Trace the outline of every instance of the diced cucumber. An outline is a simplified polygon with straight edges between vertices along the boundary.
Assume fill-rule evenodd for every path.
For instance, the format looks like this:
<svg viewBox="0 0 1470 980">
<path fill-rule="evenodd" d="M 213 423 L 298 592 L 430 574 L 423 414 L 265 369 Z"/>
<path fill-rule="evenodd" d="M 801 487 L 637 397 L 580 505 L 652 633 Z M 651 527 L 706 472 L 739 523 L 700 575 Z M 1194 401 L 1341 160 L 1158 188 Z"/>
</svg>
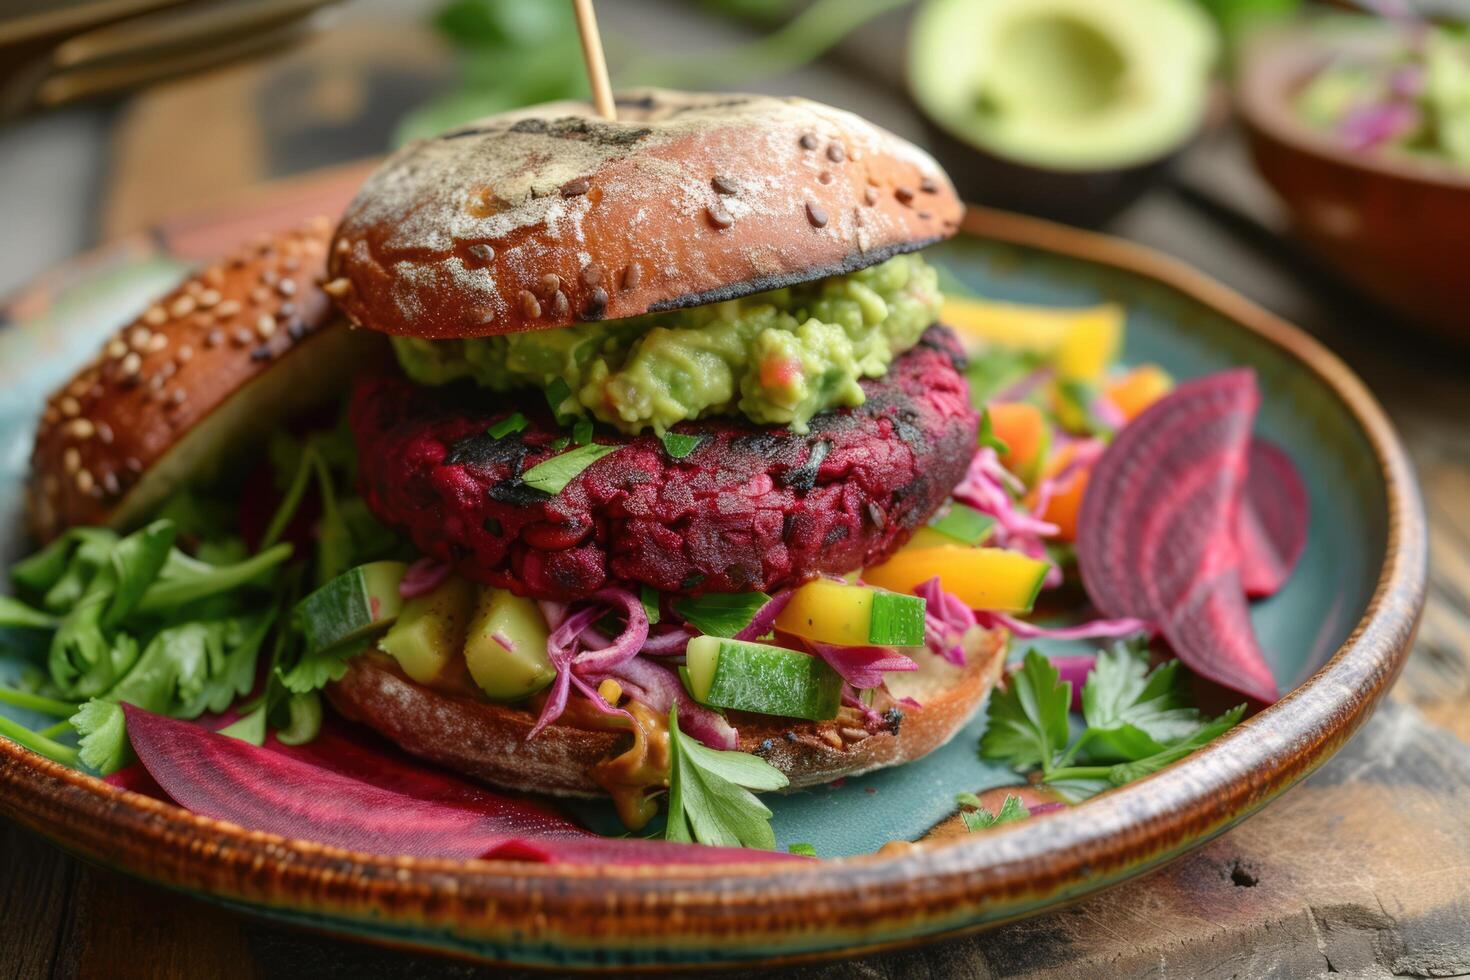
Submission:
<svg viewBox="0 0 1470 980">
<path fill-rule="evenodd" d="M 395 657 L 404 673 L 415 682 L 427 683 L 437 679 L 452 660 L 463 651 L 471 617 L 476 607 L 477 589 L 473 584 L 456 576 L 451 576 L 431 592 L 409 599 L 404 605 L 398 618 L 378 644 L 381 649 Z"/>
<path fill-rule="evenodd" d="M 911 646 L 922 644 L 925 638 L 925 601 L 920 597 L 820 578 L 799 587 L 776 619 L 776 629 L 817 642 L 848 646 L 886 645 Z"/>
<path fill-rule="evenodd" d="M 820 658 L 797 651 L 764 644 L 700 635 L 690 641 L 687 648 L 687 682 L 690 693 L 697 701 L 712 706 L 772 715 L 813 720 L 827 720 L 836 717 L 841 704 L 842 677 Z"/>
<path fill-rule="evenodd" d="M 513 701 L 525 698 L 549 685 L 556 675 L 547 653 L 548 630 L 545 620 L 535 602 L 499 588 L 482 587 L 464 646 L 464 652 L 470 674 L 488 698 L 498 701 Z"/>
<path fill-rule="evenodd" d="M 294 609 L 294 618 L 305 639 L 308 654 L 366 639 L 388 628 L 399 615 L 403 604 L 398 588 L 407 567 L 403 562 L 381 561 L 355 567 L 333 579 L 301 600 Z"/>
</svg>

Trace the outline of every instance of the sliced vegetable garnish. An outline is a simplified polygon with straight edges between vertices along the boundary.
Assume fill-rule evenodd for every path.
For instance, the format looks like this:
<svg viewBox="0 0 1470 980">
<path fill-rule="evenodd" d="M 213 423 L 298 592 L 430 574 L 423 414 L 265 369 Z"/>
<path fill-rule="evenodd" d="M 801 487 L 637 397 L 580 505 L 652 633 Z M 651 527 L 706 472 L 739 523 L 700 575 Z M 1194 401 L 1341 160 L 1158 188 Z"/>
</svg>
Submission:
<svg viewBox="0 0 1470 980">
<path fill-rule="evenodd" d="M 398 587 L 408 567 L 402 562 L 383 561 L 356 566 L 300 600 L 294 612 L 294 620 L 304 637 L 308 654 L 362 641 L 388 628 L 400 613 L 404 602 Z"/>
<path fill-rule="evenodd" d="M 471 675 L 487 697 L 497 701 L 513 701 L 527 697 L 553 683 L 556 673 L 548 654 L 549 631 L 543 615 L 534 601 L 497 588 L 481 587 L 473 616 L 468 625 L 464 647 L 464 654 Z"/>
<path fill-rule="evenodd" d="M 713 594 L 676 599 L 673 605 L 674 612 L 686 622 L 706 635 L 722 637 L 732 637 L 742 632 L 771 600 L 770 596 L 761 592 Z"/>
<path fill-rule="evenodd" d="M 451 575 L 432 590 L 407 599 L 398 617 L 378 641 L 378 647 L 396 659 L 400 667 L 409 678 L 420 683 L 429 683 L 439 678 L 450 664 L 463 654 L 471 615 L 476 605 L 477 590 L 473 583 Z"/>
<path fill-rule="evenodd" d="M 694 698 L 703 704 L 770 715 L 818 720 L 835 718 L 841 705 L 842 678 L 822 659 L 802 652 L 770 645 L 710 636 L 700 636 L 691 640 L 686 651 L 689 688 Z"/>
<path fill-rule="evenodd" d="M 929 524 L 929 528 L 959 543 L 970 546 L 977 546 L 989 538 L 996 525 L 995 518 L 963 503 L 953 502 L 941 516 Z"/>
<path fill-rule="evenodd" d="M 1242 368 L 1184 383 L 1120 432 L 1093 469 L 1080 514 L 1077 553 L 1083 584 L 1094 604 L 1105 616 L 1133 616 L 1157 622 L 1174 653 L 1195 673 L 1266 703 L 1276 700 L 1277 684 L 1254 635 L 1242 582 L 1235 521 L 1245 483 L 1253 419 L 1260 400 L 1253 372 Z"/>
<path fill-rule="evenodd" d="M 791 855 L 676 846 L 650 841 L 600 838 L 537 805 L 499 796 L 421 767 L 409 780 L 395 776 L 390 764 L 387 777 L 372 774 L 378 763 L 349 774 L 328 769 L 319 742 L 296 749 L 271 750 L 127 706 L 127 726 L 140 761 L 169 797 L 190 811 L 262 831 L 361 852 L 461 859 L 478 857 L 557 863 L 730 863 L 764 859 L 795 860 Z"/>
<path fill-rule="evenodd" d="M 492 438 L 499 439 L 524 430 L 528 424 L 526 417 L 521 412 L 517 411 L 494 423 L 488 428 L 487 432 Z"/>
<path fill-rule="evenodd" d="M 661 614 L 661 597 L 659 592 L 651 586 L 645 584 L 640 587 L 640 599 L 650 625 L 656 625 L 660 622 Z"/>
<path fill-rule="evenodd" d="M 981 418 L 977 438 L 977 442 L 980 446 L 993 449 L 997 454 L 1004 454 L 1009 452 L 1009 444 L 996 433 L 990 405 L 981 410 Z"/>
<path fill-rule="evenodd" d="M 579 446 L 585 446 L 591 444 L 594 431 L 592 422 L 588 419 L 580 419 L 573 425 L 572 441 Z"/>
<path fill-rule="evenodd" d="M 1025 402 L 996 402 L 988 406 L 987 413 L 992 422 L 994 434 L 1001 444 L 995 447 L 1003 467 L 1029 485 L 1034 485 L 1040 476 L 1052 443 L 1052 426 L 1038 406 Z"/>
<path fill-rule="evenodd" d="M 923 644 L 925 636 L 925 602 L 915 595 L 818 578 L 795 589 L 790 600 L 775 620 L 775 627 L 783 632 L 817 642 L 852 646 L 879 645 L 913 646 Z"/>
<path fill-rule="evenodd" d="M 582 445 L 537 464 L 523 474 L 522 480 L 526 485 L 553 495 L 558 494 L 575 478 L 594 463 L 622 448 L 618 445 L 589 444 Z"/>
<path fill-rule="evenodd" d="M 660 438 L 667 454 L 674 459 L 682 459 L 690 455 L 704 440 L 703 436 L 681 434 L 670 431 L 664 433 Z"/>
<path fill-rule="evenodd" d="M 545 393 L 547 404 L 560 425 L 570 425 L 575 418 L 575 413 L 563 413 L 562 409 L 565 404 L 572 396 L 571 388 L 564 378 L 557 377 L 546 386 Z"/>
<path fill-rule="evenodd" d="M 957 596 L 971 609 L 1029 613 L 1051 567 L 1049 563 L 1014 551 L 992 548 L 971 548 L 958 545 L 902 549 L 887 561 L 864 571 L 862 577 L 867 583 L 898 592 L 912 592 L 915 587 L 937 576 L 943 589 Z"/>
<path fill-rule="evenodd" d="M 1256 438 L 1252 443 L 1245 486 L 1237 516 L 1236 543 L 1240 553 L 1242 583 L 1248 596 L 1257 599 L 1275 594 L 1291 575 L 1305 548 L 1309 521 L 1309 498 L 1300 474 L 1289 456 L 1274 444 Z"/>
</svg>

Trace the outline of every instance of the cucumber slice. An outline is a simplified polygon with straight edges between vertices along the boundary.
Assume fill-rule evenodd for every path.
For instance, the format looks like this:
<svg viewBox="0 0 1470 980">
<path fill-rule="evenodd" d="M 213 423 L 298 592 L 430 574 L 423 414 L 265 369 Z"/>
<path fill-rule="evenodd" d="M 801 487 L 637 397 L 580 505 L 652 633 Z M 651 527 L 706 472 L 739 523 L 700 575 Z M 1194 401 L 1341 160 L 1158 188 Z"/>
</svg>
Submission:
<svg viewBox="0 0 1470 980">
<path fill-rule="evenodd" d="M 451 576 L 429 593 L 409 599 L 404 605 L 398 618 L 378 644 L 379 648 L 393 656 L 410 679 L 420 683 L 429 683 L 439 678 L 451 661 L 463 651 L 470 619 L 476 605 L 477 589 L 473 584 L 456 576 Z"/>
<path fill-rule="evenodd" d="M 821 579 L 806 584 L 797 589 L 776 620 L 776 629 L 817 642 L 848 646 L 913 646 L 923 644 L 925 637 L 925 603 L 922 598 L 871 587 Z"/>
<path fill-rule="evenodd" d="M 535 602 L 502 589 L 482 587 L 464 646 L 464 652 L 470 674 L 488 698 L 498 701 L 516 701 L 542 690 L 556 677 L 547 653 L 548 630 L 545 620 Z"/>
<path fill-rule="evenodd" d="M 820 658 L 797 651 L 769 645 L 709 636 L 699 636 L 690 641 L 687 650 L 687 686 L 694 699 L 710 706 L 817 721 L 835 718 L 841 705 L 842 678 Z"/>
<path fill-rule="evenodd" d="M 294 609 L 294 618 L 305 639 L 308 654 L 366 639 L 388 628 L 400 614 L 403 602 L 398 589 L 407 567 L 403 562 L 381 561 L 358 566 L 333 579 L 301 600 Z"/>
</svg>

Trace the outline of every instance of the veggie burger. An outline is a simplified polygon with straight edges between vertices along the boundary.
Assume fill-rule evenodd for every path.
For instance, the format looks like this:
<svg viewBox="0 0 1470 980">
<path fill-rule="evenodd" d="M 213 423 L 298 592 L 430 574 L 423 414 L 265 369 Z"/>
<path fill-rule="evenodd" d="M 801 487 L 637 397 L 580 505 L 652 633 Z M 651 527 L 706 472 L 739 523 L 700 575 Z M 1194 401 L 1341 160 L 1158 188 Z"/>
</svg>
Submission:
<svg viewBox="0 0 1470 980">
<path fill-rule="evenodd" d="M 802 99 L 647 90 L 620 97 L 616 123 L 575 102 L 544 105 L 492 117 L 401 149 L 372 174 L 334 231 L 325 221 L 257 243 L 187 282 L 109 340 L 100 356 L 50 399 L 36 440 L 30 498 L 32 528 L 45 541 L 76 525 L 140 526 L 186 486 L 247 468 L 268 432 L 325 404 L 345 404 L 344 455 L 364 518 L 380 526 L 369 559 L 334 569 L 323 529 L 315 573 L 295 597 L 277 672 L 298 693 L 318 677 L 335 708 L 422 757 L 502 786 L 561 795 L 612 796 L 625 823 L 639 828 L 655 814 L 682 739 L 757 756 L 797 788 L 916 759 L 948 740 L 983 702 L 1003 663 L 1004 634 L 978 628 L 940 639 L 921 593 L 930 571 L 900 553 L 916 533 L 945 541 L 949 497 L 972 463 L 979 428 L 957 339 L 941 324 L 938 275 L 917 251 L 956 232 L 963 208 L 945 174 L 923 151 L 851 114 Z M 301 491 L 281 472 L 274 483 L 243 482 L 242 514 Z M 244 535 L 257 549 L 302 521 L 299 514 Z M 322 529 L 346 505 L 321 501 Z"/>
</svg>

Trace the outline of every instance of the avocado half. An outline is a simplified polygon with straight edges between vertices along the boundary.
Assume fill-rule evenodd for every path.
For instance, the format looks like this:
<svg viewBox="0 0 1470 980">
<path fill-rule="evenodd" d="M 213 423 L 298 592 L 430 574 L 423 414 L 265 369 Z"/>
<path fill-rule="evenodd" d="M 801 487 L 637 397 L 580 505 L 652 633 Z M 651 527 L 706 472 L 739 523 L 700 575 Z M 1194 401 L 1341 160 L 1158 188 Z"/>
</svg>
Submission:
<svg viewBox="0 0 1470 980">
<path fill-rule="evenodd" d="M 914 17 L 908 66 L 910 89 L 930 125 L 938 156 L 967 199 L 1082 224 L 1099 224 L 1132 201 L 1200 128 L 1208 106 L 1212 69 L 1218 55 L 1218 35 L 1208 16 L 1192 0 L 926 0 Z"/>
</svg>

